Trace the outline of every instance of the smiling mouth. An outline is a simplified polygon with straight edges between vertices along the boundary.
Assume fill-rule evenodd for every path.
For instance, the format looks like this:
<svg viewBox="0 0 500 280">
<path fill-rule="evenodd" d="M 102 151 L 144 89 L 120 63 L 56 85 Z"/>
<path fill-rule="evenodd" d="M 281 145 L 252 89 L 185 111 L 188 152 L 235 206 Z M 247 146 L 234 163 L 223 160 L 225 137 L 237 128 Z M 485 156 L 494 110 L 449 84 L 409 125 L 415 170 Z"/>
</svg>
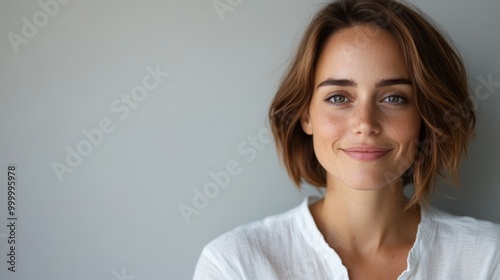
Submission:
<svg viewBox="0 0 500 280">
<path fill-rule="evenodd" d="M 358 148 L 342 149 L 342 151 L 352 158 L 362 161 L 373 161 L 378 159 L 384 156 L 389 153 L 392 149 L 385 149 L 366 147 L 361 147 L 363 148 Z"/>
</svg>

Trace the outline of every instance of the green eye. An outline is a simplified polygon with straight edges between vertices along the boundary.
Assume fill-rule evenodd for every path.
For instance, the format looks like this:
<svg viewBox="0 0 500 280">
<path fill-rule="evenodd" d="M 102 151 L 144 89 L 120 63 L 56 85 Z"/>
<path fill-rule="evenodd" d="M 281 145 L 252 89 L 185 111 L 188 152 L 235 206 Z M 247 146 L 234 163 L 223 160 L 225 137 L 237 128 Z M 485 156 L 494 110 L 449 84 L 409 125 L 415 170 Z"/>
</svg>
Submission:
<svg viewBox="0 0 500 280">
<path fill-rule="evenodd" d="M 389 103 L 396 104 L 404 104 L 406 100 L 401 96 L 397 95 L 392 95 L 387 97 L 383 100 Z"/>
<path fill-rule="evenodd" d="M 339 95 L 335 95 L 330 98 L 330 100 L 331 102 L 336 103 L 343 103 L 347 102 L 347 98 L 345 96 Z"/>
</svg>

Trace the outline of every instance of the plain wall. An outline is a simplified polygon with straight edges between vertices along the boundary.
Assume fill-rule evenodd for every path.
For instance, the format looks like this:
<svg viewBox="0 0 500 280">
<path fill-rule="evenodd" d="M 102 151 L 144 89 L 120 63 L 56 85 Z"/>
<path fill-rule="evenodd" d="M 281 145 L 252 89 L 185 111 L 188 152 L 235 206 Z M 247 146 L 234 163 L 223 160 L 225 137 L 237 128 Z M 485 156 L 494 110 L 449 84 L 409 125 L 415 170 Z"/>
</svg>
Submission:
<svg viewBox="0 0 500 280">
<path fill-rule="evenodd" d="M 274 146 L 268 137 L 266 114 L 271 98 L 306 25 L 321 1 L 299 0 L 247 1 L 219 0 L 231 8 L 219 17 L 212 0 L 198 1 L 149 0 L 69 1 L 65 4 L 47 0 L 17 1 L 0 1 L 0 119 L 0 181 L 2 185 L 0 199 L 0 278 L 5 280 L 24 279 L 128 279 L 190 279 L 202 247 L 213 238 L 239 225 L 298 206 L 304 195 L 316 193 L 307 185 L 302 192 L 295 189 L 277 158 Z M 467 1 L 463 0 L 414 0 L 415 4 L 425 11 L 448 32 L 460 48 L 470 72 L 471 87 L 479 90 L 477 135 L 462 168 L 462 191 L 456 191 L 445 185 L 436 193 L 433 205 L 453 213 L 500 222 L 500 211 L 497 206 L 500 195 L 500 96 L 499 18 L 500 2 L 496 0 Z M 7 167 L 16 165 L 16 273 L 8 271 L 7 256 L 10 252 L 7 205 Z M 193 201 L 206 185 L 218 182 L 212 178 L 223 170 L 232 172 L 225 187 L 214 191 L 201 210 L 184 220 L 178 207 L 194 207 Z M 71 151 L 78 150 L 86 155 L 79 160 Z M 92 144 L 84 134 L 94 134 Z M 41 3 L 52 3 L 45 11 Z M 496 82 L 488 86 L 483 83 L 489 80 Z"/>
</svg>

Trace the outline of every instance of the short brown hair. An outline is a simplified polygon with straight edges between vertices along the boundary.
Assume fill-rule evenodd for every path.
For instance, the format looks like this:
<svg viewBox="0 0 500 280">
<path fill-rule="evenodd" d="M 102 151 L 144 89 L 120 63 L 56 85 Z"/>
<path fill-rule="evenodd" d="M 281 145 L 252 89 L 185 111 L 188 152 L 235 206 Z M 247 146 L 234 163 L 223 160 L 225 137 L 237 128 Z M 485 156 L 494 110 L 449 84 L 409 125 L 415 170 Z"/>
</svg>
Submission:
<svg viewBox="0 0 500 280">
<path fill-rule="evenodd" d="M 454 183 L 458 183 L 458 169 L 462 154 L 466 153 L 469 140 L 474 136 L 474 128 L 476 120 L 472 101 L 469 92 L 465 67 L 459 54 L 442 33 L 415 7 L 392 0 L 340 0 L 329 3 L 318 12 L 305 32 L 296 54 L 282 80 L 269 110 L 269 119 L 278 152 L 293 182 L 298 186 L 305 181 L 317 187 L 324 187 L 326 183 L 326 172 L 315 156 L 311 137 L 303 131 L 300 122 L 301 118 L 308 110 L 314 88 L 314 72 L 322 49 L 332 34 L 340 30 L 359 25 L 367 25 L 388 31 L 396 38 L 403 53 L 415 89 L 416 103 L 422 119 L 419 141 L 419 153 L 411 168 L 402 177 L 404 186 L 410 183 L 414 185 L 414 193 L 407 207 L 426 202 L 435 185 L 435 179 L 438 174 Z"/>
</svg>

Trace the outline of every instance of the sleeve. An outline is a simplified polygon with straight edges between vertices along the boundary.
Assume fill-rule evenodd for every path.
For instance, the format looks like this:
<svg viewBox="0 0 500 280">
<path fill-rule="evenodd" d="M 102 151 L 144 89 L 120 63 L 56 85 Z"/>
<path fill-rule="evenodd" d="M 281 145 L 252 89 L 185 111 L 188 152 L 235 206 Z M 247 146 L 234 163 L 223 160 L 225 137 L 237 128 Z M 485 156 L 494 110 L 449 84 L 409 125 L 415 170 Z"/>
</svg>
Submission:
<svg viewBox="0 0 500 280">
<path fill-rule="evenodd" d="M 233 273 L 228 265 L 226 260 L 209 244 L 203 250 L 200 256 L 195 269 L 193 280 L 237 280 L 242 278 Z"/>
<path fill-rule="evenodd" d="M 493 251 L 495 252 L 491 265 L 492 265 L 490 271 L 491 271 L 491 275 L 489 279 L 500 279 L 500 225 L 496 224 L 496 230 L 494 236 L 495 243 L 493 247 L 494 247 Z"/>
<path fill-rule="evenodd" d="M 266 278 L 260 277 L 266 273 L 268 267 L 267 262 L 263 264 L 261 260 L 260 255 L 256 249 L 260 247 L 259 242 L 254 240 L 248 233 L 238 230 L 225 233 L 209 243 L 203 248 L 195 269 L 193 280 L 232 280 L 269 279 L 269 277 Z"/>
<path fill-rule="evenodd" d="M 488 279 L 500 279 L 500 258 L 497 258 L 496 263 L 493 264 L 492 270 L 492 274 L 490 278 Z"/>
</svg>

